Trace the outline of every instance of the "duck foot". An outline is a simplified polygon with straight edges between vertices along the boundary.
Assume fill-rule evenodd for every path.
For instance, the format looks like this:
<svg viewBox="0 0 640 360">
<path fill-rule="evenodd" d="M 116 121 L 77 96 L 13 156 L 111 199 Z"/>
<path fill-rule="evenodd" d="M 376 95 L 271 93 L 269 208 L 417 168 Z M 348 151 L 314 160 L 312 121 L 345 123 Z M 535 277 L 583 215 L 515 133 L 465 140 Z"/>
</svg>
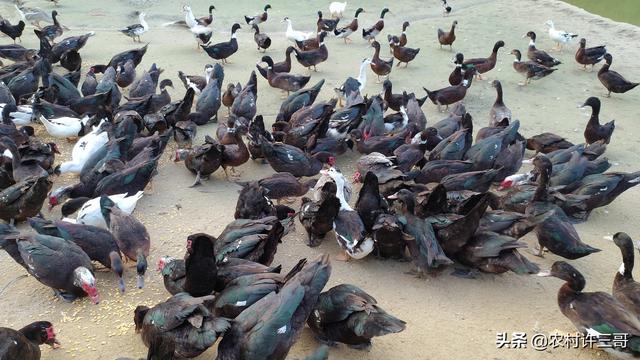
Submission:
<svg viewBox="0 0 640 360">
<path fill-rule="evenodd" d="M 476 279 L 477 276 L 479 272 L 476 270 L 468 268 L 456 268 L 452 271 L 450 275 L 461 278 L 466 279 Z"/>
<path fill-rule="evenodd" d="M 73 302 L 77 297 L 77 296 L 70 293 L 66 293 L 59 290 L 54 290 L 54 294 L 58 297 L 63 301 L 69 303 Z"/>
<path fill-rule="evenodd" d="M 367 343 L 357 344 L 350 344 L 347 346 L 353 349 L 366 351 L 370 351 L 372 347 L 372 343 L 370 339 Z"/>
</svg>

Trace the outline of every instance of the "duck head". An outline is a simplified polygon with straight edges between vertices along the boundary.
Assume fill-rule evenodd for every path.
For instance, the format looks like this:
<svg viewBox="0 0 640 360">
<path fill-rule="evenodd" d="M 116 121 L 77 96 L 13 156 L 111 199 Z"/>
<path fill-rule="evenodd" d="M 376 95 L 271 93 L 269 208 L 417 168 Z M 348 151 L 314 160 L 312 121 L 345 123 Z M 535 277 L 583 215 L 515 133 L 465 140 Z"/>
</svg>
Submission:
<svg viewBox="0 0 640 360">
<path fill-rule="evenodd" d="M 123 266 L 121 257 L 118 252 L 112 251 L 109 255 L 111 265 L 111 269 L 115 272 L 119 279 L 118 282 L 118 286 L 121 293 L 124 293 L 126 288 L 123 278 Z"/>
<path fill-rule="evenodd" d="M 531 31 L 528 31 L 524 36 L 523 34 L 523 38 L 527 38 L 526 37 L 530 38 L 530 46 L 533 45 L 535 45 L 536 37 L 536 36 L 535 32 Z"/>
<path fill-rule="evenodd" d="M 586 47 L 586 40 L 585 38 L 581 38 L 579 42 L 579 47 L 583 49 Z"/>
<path fill-rule="evenodd" d="M 72 185 L 68 185 L 56 189 L 51 192 L 48 197 L 49 209 L 47 210 L 51 211 L 54 207 L 58 205 L 62 202 L 69 197 L 71 191 L 73 186 Z"/>
<path fill-rule="evenodd" d="M 144 319 L 146 315 L 150 309 L 146 306 L 138 305 L 134 311 L 134 316 L 135 332 L 138 333 L 142 330 Z"/>
<path fill-rule="evenodd" d="M 410 25 L 411 24 L 407 21 L 405 21 L 402 26 L 402 32 L 404 33 L 406 30 Z M 453 23 L 457 24 L 457 20 L 456 22 Z"/>
<path fill-rule="evenodd" d="M 355 13 L 355 16 L 353 17 L 357 18 L 359 15 L 359 14 L 364 12 L 366 11 L 362 8 L 358 8 Z"/>
<path fill-rule="evenodd" d="M 237 30 L 241 29 L 241 27 L 239 23 L 235 23 L 232 25 L 231 32 L 232 36 L 234 36 Z"/>
<path fill-rule="evenodd" d="M 45 321 L 38 321 L 30 324 L 19 330 L 20 334 L 21 333 L 31 341 L 37 344 L 46 344 L 54 348 L 59 347 L 60 343 L 56 338 L 56 335 L 52 323 Z"/>
<path fill-rule="evenodd" d="M 452 60 L 453 63 L 456 64 L 457 67 L 461 67 L 464 61 L 464 57 L 462 53 L 457 53 Z"/>
<path fill-rule="evenodd" d="M 87 268 L 83 267 L 79 267 L 73 270 L 73 284 L 83 290 L 91 300 L 93 304 L 99 304 L 99 295 L 98 291 L 96 287 L 96 281 L 94 275 Z"/>
<path fill-rule="evenodd" d="M 632 273 L 634 262 L 634 249 L 633 242 L 629 235 L 623 232 L 619 232 L 613 235 L 613 240 L 616 245 L 621 250 L 623 261 L 619 270 L 619 274 L 627 278 L 632 278 Z"/>
<path fill-rule="evenodd" d="M 137 252 L 136 262 L 137 282 L 137 287 L 141 290 L 144 286 L 145 282 L 144 277 L 146 272 L 147 266 L 147 262 L 146 257 L 141 249 L 140 248 Z"/>
<path fill-rule="evenodd" d="M 163 272 L 164 269 L 170 264 L 176 260 L 174 257 L 168 256 L 164 256 L 160 258 L 157 263 L 157 269 L 155 269 L 159 272 Z"/>
<path fill-rule="evenodd" d="M 510 53 L 510 54 L 515 56 L 515 62 L 520 62 L 521 60 L 521 52 L 519 50 L 515 49 L 513 49 Z"/>
<path fill-rule="evenodd" d="M 267 12 L 269 8 L 270 10 L 272 7 L 270 6 L 272 5 L 267 4 L 264 8 L 264 11 Z"/>
<path fill-rule="evenodd" d="M 558 278 L 567 282 L 567 284 L 572 290 L 576 291 L 580 291 L 584 288 L 585 284 L 585 280 L 582 274 L 576 269 L 571 265 L 563 261 L 557 261 L 552 265 L 551 270 L 541 271 L 536 275 L 543 277 L 548 277 L 550 276 Z"/>
<path fill-rule="evenodd" d="M 383 19 L 386 14 L 391 12 L 388 8 L 384 8 L 381 12 L 380 18 Z"/>
<path fill-rule="evenodd" d="M 187 257 L 197 253 L 201 256 L 214 257 L 214 244 L 216 240 L 215 238 L 207 234 L 203 233 L 196 233 L 188 236 L 186 245 Z"/>
<path fill-rule="evenodd" d="M 172 80 L 168 79 L 164 79 L 160 82 L 159 86 L 161 90 L 163 90 L 167 87 L 175 88 L 174 87 Z"/>
<path fill-rule="evenodd" d="M 402 189 L 386 198 L 393 201 L 393 205 L 392 207 L 397 214 L 401 214 L 408 213 L 413 214 L 415 209 L 415 194 L 407 189 Z"/>
<path fill-rule="evenodd" d="M 284 17 L 281 21 L 281 23 L 285 23 L 286 21 L 286 23 L 291 24 L 291 20 L 288 17 Z"/>
</svg>

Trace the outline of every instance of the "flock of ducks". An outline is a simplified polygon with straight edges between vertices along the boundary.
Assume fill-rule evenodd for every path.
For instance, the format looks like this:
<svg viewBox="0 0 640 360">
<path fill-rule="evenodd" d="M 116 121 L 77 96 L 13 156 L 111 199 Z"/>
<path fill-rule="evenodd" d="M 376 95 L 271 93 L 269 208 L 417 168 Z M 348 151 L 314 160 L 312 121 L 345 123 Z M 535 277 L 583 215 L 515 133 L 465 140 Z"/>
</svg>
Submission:
<svg viewBox="0 0 640 360">
<path fill-rule="evenodd" d="M 456 263 L 456 276 L 474 277 L 477 272 L 551 275 L 566 281 L 557 295 L 560 308 L 581 333 L 598 337 L 620 332 L 629 333 L 629 347 L 611 350 L 639 355 L 640 303 L 638 285 L 633 279 L 633 244 L 627 233 L 616 233 L 613 241 L 621 249 L 623 264 L 614 279 L 613 294 L 583 292 L 586 280 L 575 267 L 561 260 L 546 272 L 518 252 L 528 246 L 518 239 L 534 231 L 540 257 L 545 250 L 571 261 L 601 250 L 583 242 L 572 223 L 586 220 L 593 209 L 607 205 L 640 181 L 640 173 L 607 172 L 611 164 L 603 157 L 615 129 L 614 122 L 600 123 L 601 100 L 592 96 L 582 105 L 592 110 L 581 145 L 549 132 L 526 137 L 504 101 L 501 81 L 491 81 L 497 93 L 487 124 L 473 135 L 474 119 L 461 103 L 473 81 L 494 69 L 503 40 L 496 41 L 489 57 L 469 59 L 457 52 L 448 87 L 428 91 L 423 99 L 411 92 L 394 93 L 389 77 L 394 63 L 407 65 L 419 55 L 420 49 L 408 47 L 407 21 L 399 35 L 387 35 L 391 59 L 383 59 L 380 38 L 388 8 L 381 9 L 379 20 L 360 34 L 374 49 L 373 57 L 362 60 L 357 78 L 350 77 L 336 90 L 336 99 L 318 100 L 324 79 L 309 87 L 310 76 L 292 74 L 292 58 L 313 71 L 329 57 L 327 38 L 334 36 L 348 44 L 360 28 L 357 17 L 366 10 L 357 8 L 350 23 L 340 27 L 348 3 L 333 2 L 327 19 L 319 10 L 316 32 L 294 30 L 292 19 L 285 17 L 287 46 L 284 62 L 263 54 L 255 68 L 271 87 L 287 92 L 270 129 L 257 111 L 258 77 L 253 70 L 244 84 L 226 80 L 223 66 L 237 52 L 239 23 L 233 23 L 229 41 L 211 44 L 214 5 L 207 16 L 196 18 L 188 5 L 183 6 L 184 20 L 167 24 L 187 27 L 209 58 L 221 61 L 204 67 L 204 75 L 177 74 L 186 92 L 177 102 L 166 91 L 173 83 L 156 64 L 137 74 L 148 45 L 114 55 L 106 64 L 90 66 L 81 85 L 81 50 L 94 33 L 55 40 L 65 32 L 56 12 L 15 6 L 22 20 L 15 25 L 3 18 L 0 28 L 15 44 L 0 45 L 0 55 L 14 63 L 0 68 L 0 155 L 0 245 L 23 269 L 65 301 L 87 296 L 96 305 L 100 299 L 93 261 L 98 262 L 115 273 L 120 293 L 126 291 L 124 262 L 136 262 L 136 287 L 144 288 L 151 239 L 144 225 L 132 213 L 157 170 L 158 162 L 172 137 L 178 146 L 173 158 L 195 175 L 195 187 L 222 168 L 227 178 L 237 178 L 234 169 L 253 159 L 267 163 L 276 173 L 259 181 L 236 182 L 242 186 L 232 222 L 216 237 L 202 232 L 187 236 L 185 258 L 162 257 L 157 263 L 170 298 L 152 306 L 138 305 L 132 320 L 152 359 L 194 358 L 220 340 L 217 359 L 284 359 L 306 324 L 321 343 L 365 349 L 372 347 L 372 338 L 403 331 L 407 324 L 379 307 L 375 298 L 353 284 L 341 284 L 322 292 L 332 272 L 328 254 L 312 260 L 302 259 L 287 272 L 272 264 L 281 239 L 290 231 L 296 216 L 305 229 L 307 246 L 316 247 L 331 233 L 342 250 L 344 261 L 372 256 L 411 261 L 416 276 L 435 276 Z M 0 358 L 40 359 L 40 344 L 59 346 L 52 323 L 40 320 L 17 330 L 0 327 Z M 611 69 L 612 57 L 603 46 L 587 48 L 583 37 L 574 58 L 579 65 L 593 66 L 605 60 L 597 76 L 609 93 L 624 93 L 638 86 Z M 514 48 L 514 69 L 525 77 L 524 85 L 554 73 L 561 62 L 536 46 L 536 33 L 528 31 L 529 45 L 525 54 Z M 273 40 L 258 27 L 269 19 L 270 4 L 263 11 L 243 19 L 253 29 L 257 51 L 266 52 Z M 336 167 L 336 158 L 349 151 L 361 152 L 353 182 L 363 183 L 356 195 L 351 181 Z M 53 139 L 77 139 L 69 160 L 56 162 L 57 145 L 34 136 L 39 123 Z M 427 101 L 451 111 L 445 118 L 429 126 L 421 107 Z M 22 37 L 26 21 L 34 25 L 40 49 L 27 49 L 14 42 Z M 548 20 L 549 36 L 561 49 L 578 36 L 558 29 Z M 384 79 L 381 95 L 364 95 L 368 69 Z M 137 41 L 150 29 L 142 12 L 138 23 L 119 31 Z M 458 21 L 447 30 L 437 29 L 438 44 L 453 49 Z M 216 135 L 206 135 L 203 144 L 194 144 L 198 126 L 218 121 Z M 77 183 L 53 189 L 54 178 L 61 173 L 78 173 Z M 46 219 L 40 212 L 46 201 L 50 209 L 61 206 L 62 220 Z M 535 151 L 530 172 L 520 173 L 526 149 Z M 20 232 L 12 225 L 26 220 L 35 232 Z M 297 210 L 280 203 L 301 196 L 301 206 Z M 326 346 L 307 359 L 327 359 Z M 64 76 L 52 71 L 55 62 L 68 71 Z M 443 16 L 452 13 L 451 5 L 442 0 Z M 219 119 L 220 106 L 227 107 L 227 118 Z"/>
</svg>

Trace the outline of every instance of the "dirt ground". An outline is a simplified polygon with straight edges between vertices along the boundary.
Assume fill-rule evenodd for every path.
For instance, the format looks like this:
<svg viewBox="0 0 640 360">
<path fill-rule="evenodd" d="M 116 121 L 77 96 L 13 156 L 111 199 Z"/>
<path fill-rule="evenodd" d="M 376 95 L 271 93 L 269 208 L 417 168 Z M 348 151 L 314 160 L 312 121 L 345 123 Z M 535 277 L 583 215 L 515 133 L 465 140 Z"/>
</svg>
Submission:
<svg viewBox="0 0 640 360">
<path fill-rule="evenodd" d="M 451 17 L 442 17 L 439 1 L 409 0 L 392 4 L 381 39 L 389 33 L 399 34 L 403 20 L 412 22 L 407 32 L 409 46 L 422 48 L 419 56 L 405 69 L 394 68 L 391 77 L 395 92 L 414 91 L 422 97 L 422 86 L 432 89 L 444 87 L 453 65 L 450 60 L 457 50 L 469 57 L 488 56 L 496 40 L 504 40 L 507 46 L 499 51 L 497 67 L 485 76 L 486 80 L 474 82 L 464 102 L 475 119 L 476 129 L 485 125 L 496 94 L 489 81 L 501 79 L 507 104 L 522 124 L 521 131 L 525 136 L 552 130 L 577 143 L 583 141 L 582 132 L 590 113 L 577 107 L 589 96 L 602 97 L 602 120 L 616 119 L 616 129 L 606 155 L 614 165 L 610 171 L 635 171 L 640 167 L 638 111 L 640 107 L 639 90 L 607 99 L 595 72 L 583 72 L 574 61 L 575 41 L 563 53 L 552 53 L 564 62 L 557 72 L 524 88 L 517 86 L 522 79 L 512 68 L 511 48 L 525 50 L 529 40 L 521 38 L 529 29 L 538 32 L 538 48 L 549 49 L 554 45 L 546 35 L 545 21 L 552 18 L 558 27 L 586 37 L 589 45 L 605 44 L 614 57 L 613 68 L 632 80 L 640 80 L 640 68 L 633 65 L 640 55 L 640 28 L 604 19 L 555 0 L 455 0 Z M 418 279 L 406 274 L 410 264 L 371 258 L 346 263 L 335 261 L 328 287 L 342 283 L 356 284 L 377 298 L 380 306 L 408 323 L 405 332 L 376 339 L 369 353 L 341 346 L 331 349 L 331 358 L 338 359 L 577 359 L 608 358 L 603 351 L 553 348 L 542 352 L 531 349 L 496 349 L 496 332 L 550 333 L 575 331 L 570 322 L 560 314 L 556 301 L 560 280 L 510 274 L 482 275 L 472 280 L 449 276 L 450 269 L 435 278 Z M 121 356 L 140 357 L 147 351 L 134 330 L 132 312 L 138 304 L 153 305 L 168 298 L 160 275 L 153 270 L 160 255 L 183 256 L 186 236 L 197 231 L 218 235 L 232 218 L 239 187 L 225 180 L 222 171 L 192 190 L 193 174 L 169 159 L 176 144 L 170 143 L 151 188 L 147 190 L 134 213 L 150 231 L 152 244 L 147 284 L 143 290 L 135 289 L 135 268 L 126 269 L 127 292 L 120 296 L 113 273 L 101 271 L 97 276 L 102 301 L 96 306 L 85 299 L 69 304 L 58 301 L 49 289 L 31 277 L 15 281 L 0 296 L 0 326 L 19 327 L 36 320 L 53 321 L 63 347 L 56 350 L 42 348 L 44 359 L 113 359 Z M 583 240 L 603 251 L 571 262 L 587 277 L 587 291 L 609 291 L 622 257 L 608 237 L 621 230 L 626 232 L 638 239 L 638 188 L 626 192 L 610 205 L 594 211 L 588 222 L 576 226 Z M 138 73 L 156 61 L 165 71 L 161 78 L 171 78 L 177 89 L 171 93 L 178 99 L 184 92 L 177 77 L 178 69 L 190 74 L 201 73 L 204 66 L 212 60 L 195 48 L 195 41 L 185 29 L 160 25 L 181 17 L 179 4 L 169 1 L 156 1 L 143 8 L 152 29 L 141 39 L 151 44 Z M 134 47 L 131 40 L 114 30 L 137 21 L 128 14 L 136 8 L 121 0 L 104 7 L 104 3 L 61 0 L 59 19 L 71 29 L 65 35 L 97 31 L 81 52 L 86 64 L 104 63 L 117 52 Z M 360 61 L 374 52 L 358 34 L 353 34 L 353 44 L 345 45 L 340 39 L 328 38 L 329 59 L 313 73 L 310 85 L 323 78 L 327 81 L 318 99 L 332 98 L 334 89 L 349 76 L 357 76 Z M 284 0 L 273 3 L 268 22 L 260 28 L 274 39 L 267 53 L 280 62 L 287 44 L 281 19 L 289 15 L 296 29 L 310 31 L 315 28 L 316 10 L 328 11 L 328 2 Z M 304 229 L 298 224 L 297 230 L 287 236 L 279 247 L 274 263 L 288 269 L 303 257 L 314 258 L 321 253 L 338 254 L 339 248 L 330 235 L 320 247 L 311 249 L 303 244 Z M 256 51 L 250 30 L 244 25 L 238 36 L 240 49 L 225 68 L 225 81 L 245 83 L 261 54 Z M 264 4 L 246 0 L 216 3 L 214 43 L 228 40 L 231 23 L 260 10 Z M 259 78 L 258 111 L 270 124 L 279 109 L 281 94 Z M 357 6 L 368 11 L 360 16 L 360 26 L 371 26 L 385 4 L 382 0 L 348 2 L 345 22 L 350 20 Z M 436 28 L 449 28 L 453 20 L 459 20 L 454 52 L 438 48 Z M 0 289 L 25 271 L 1 252 Z M 290 359 L 301 359 L 318 345 L 307 328 L 290 353 Z M 273 171 L 266 165 L 251 161 L 239 168 L 243 180 L 262 178 Z M 423 108 L 430 124 L 446 116 L 428 102 Z M 348 174 L 352 174 L 357 152 L 340 158 L 338 164 Z M 550 254 L 543 259 L 524 254 L 545 269 L 560 258 Z M 381 88 L 370 71 L 365 93 L 379 93 Z M 209 4 L 202 0 L 190 2 L 197 16 L 203 16 Z M 11 5 L 2 1 L 0 11 L 5 18 L 16 19 Z M 198 129 L 198 141 L 215 131 L 215 123 Z M 63 152 L 58 161 L 69 159 L 72 145 L 60 141 Z M 37 47 L 37 42 L 27 29 L 23 41 L 25 46 Z M 75 181 L 73 176 L 63 176 L 55 181 L 54 188 Z M 215 346 L 197 359 L 212 359 L 215 355 Z M 34 0 L 30 5 L 50 8 L 49 3 Z M 294 64 L 294 73 L 308 73 L 298 64 Z M 523 239 L 533 246 L 536 238 L 530 235 Z M 59 217 L 58 209 L 51 213 L 44 212 L 47 217 Z M 383 45 L 382 57 L 390 56 Z"/>
</svg>

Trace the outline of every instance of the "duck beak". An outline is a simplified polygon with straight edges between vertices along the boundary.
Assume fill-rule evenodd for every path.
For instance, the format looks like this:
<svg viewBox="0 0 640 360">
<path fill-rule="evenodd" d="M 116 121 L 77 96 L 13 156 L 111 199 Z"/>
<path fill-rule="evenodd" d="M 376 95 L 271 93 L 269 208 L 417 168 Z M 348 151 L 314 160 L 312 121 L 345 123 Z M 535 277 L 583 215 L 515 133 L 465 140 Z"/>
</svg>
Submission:
<svg viewBox="0 0 640 360">
<path fill-rule="evenodd" d="M 137 287 L 140 289 L 144 288 L 145 283 L 144 276 L 142 275 L 137 275 Z"/>
<path fill-rule="evenodd" d="M 387 199 L 395 200 L 398 199 L 398 193 L 394 193 L 394 194 L 387 196 Z"/>
<path fill-rule="evenodd" d="M 536 275 L 540 277 L 550 277 L 551 275 L 551 271 L 549 270 L 542 270 L 544 271 L 539 271 Z"/>
<path fill-rule="evenodd" d="M 120 277 L 118 284 L 119 289 L 121 293 L 125 293 L 125 284 L 123 279 L 121 278 Z"/>
</svg>

